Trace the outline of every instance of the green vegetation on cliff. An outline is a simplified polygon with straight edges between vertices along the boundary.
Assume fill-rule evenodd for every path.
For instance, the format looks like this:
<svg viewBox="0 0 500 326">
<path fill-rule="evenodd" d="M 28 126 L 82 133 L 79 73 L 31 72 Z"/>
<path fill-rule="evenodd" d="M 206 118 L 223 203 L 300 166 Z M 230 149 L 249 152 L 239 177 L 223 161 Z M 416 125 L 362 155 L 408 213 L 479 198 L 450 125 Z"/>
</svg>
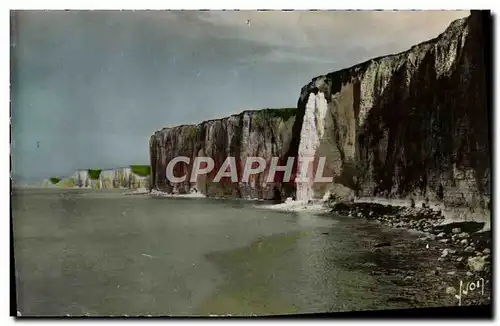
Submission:
<svg viewBox="0 0 500 326">
<path fill-rule="evenodd" d="M 75 180 L 73 178 L 69 177 L 70 178 L 64 178 L 57 183 L 57 187 L 75 187 Z"/>
<path fill-rule="evenodd" d="M 259 112 L 266 115 L 271 118 L 280 118 L 284 121 L 286 121 L 292 117 L 294 117 L 296 113 L 296 108 L 278 108 L 270 109 L 272 108 L 268 108 L 260 111 Z"/>
<path fill-rule="evenodd" d="M 49 179 L 52 184 L 57 184 L 61 179 L 57 177 L 53 177 Z"/>
<path fill-rule="evenodd" d="M 88 172 L 89 178 L 92 180 L 98 180 L 102 169 L 89 169 Z"/>
<path fill-rule="evenodd" d="M 296 108 L 274 108 L 276 109 L 266 108 L 268 109 L 263 109 L 254 113 L 252 117 L 253 123 L 258 127 L 263 127 L 267 121 L 269 121 L 274 118 L 278 118 L 285 122 L 289 120 L 290 118 L 295 116 L 296 112 Z"/>
<path fill-rule="evenodd" d="M 140 176 L 145 177 L 150 175 L 150 166 L 148 165 L 131 165 L 130 167 L 132 172 L 137 175 Z"/>
<path fill-rule="evenodd" d="M 192 140 L 196 140 L 197 134 L 197 127 L 195 126 L 190 126 L 189 131 L 188 129 L 188 133 L 187 135 L 188 139 Z"/>
</svg>

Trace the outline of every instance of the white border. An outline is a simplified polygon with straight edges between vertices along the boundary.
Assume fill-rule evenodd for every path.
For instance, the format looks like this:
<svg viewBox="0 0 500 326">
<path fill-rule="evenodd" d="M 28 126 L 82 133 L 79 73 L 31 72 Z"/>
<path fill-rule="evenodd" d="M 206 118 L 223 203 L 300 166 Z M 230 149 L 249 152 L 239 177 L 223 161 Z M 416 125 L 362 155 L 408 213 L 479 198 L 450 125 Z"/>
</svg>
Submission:
<svg viewBox="0 0 500 326">
<path fill-rule="evenodd" d="M 339 2 L 329 0 L 317 1 L 304 1 L 292 3 L 285 0 L 255 0 L 244 3 L 227 0 L 213 0 L 209 2 L 183 0 L 185 1 L 167 2 L 146 0 L 138 1 L 110 1 L 98 0 L 86 1 L 80 0 L 71 2 L 50 0 L 38 1 L 19 0 L 5 5 L 3 1 L 1 5 L 5 7 L 0 16 L 1 46 L 0 53 L 3 62 L 1 74 L 1 102 L 4 107 L 0 125 L 3 140 L 0 144 L 0 150 L 2 157 L 0 161 L 1 205 L 3 212 L 3 235 L 0 242 L 2 263 L 9 261 L 9 217 L 10 212 L 9 191 L 9 146 L 6 141 L 9 137 L 9 118 L 7 114 L 9 110 L 9 13 L 8 9 L 220 9 L 224 8 L 231 9 L 340 9 L 471 9 L 471 5 L 476 9 L 492 9 L 495 13 L 499 1 L 491 1 L 477 0 L 472 2 L 461 0 L 443 2 L 422 0 L 418 1 L 398 1 L 394 0 L 376 1 L 368 1 L 354 0 Z M 2 321 L 8 324 L 14 323 L 14 319 L 9 317 L 10 294 L 9 290 L 10 282 L 9 268 L 4 267 L 0 271 L 2 275 L 1 290 Z M 499 52 L 498 46 L 499 42 L 495 24 L 495 59 Z M 495 294 L 498 293 L 498 268 L 495 268 Z M 494 153 L 500 152 L 500 145 L 495 136 L 495 144 Z M 132 320 L 127 323 L 131 324 L 142 324 L 147 321 Z M 499 115 L 495 115 L 495 126 L 500 126 Z M 498 92 L 498 83 L 495 69 L 495 92 Z M 107 320 L 89 320 L 95 324 L 101 324 Z M 495 241 L 495 253 L 499 252 L 498 247 L 498 241 Z M 498 185 L 497 172 L 495 168 L 495 185 Z M 496 236 L 498 222 L 497 221 L 494 225 Z M 57 321 L 61 324 L 66 324 L 71 321 Z M 499 209 L 495 200 L 495 212 Z M 498 297 L 493 302 L 498 306 Z M 496 194 L 496 186 L 492 194 Z M 344 323 L 339 320 L 334 323 Z M 431 324 L 433 322 L 425 321 L 425 323 Z M 470 324 L 469 320 L 463 321 Z M 171 323 L 179 321 L 167 321 Z"/>
<path fill-rule="evenodd" d="M 6 267 L 0 270 L 2 282 L 0 282 L 1 292 L 1 307 L 3 307 L 2 316 L 8 316 L 10 312 L 10 232 L 9 234 L 10 225 L 10 148 L 9 144 L 10 130 L 9 107 L 10 93 L 10 81 L 9 72 L 10 68 L 9 53 L 9 11 L 2 11 L 0 17 L 0 34 L 2 39 L 0 53 L 2 57 L 2 62 L 0 74 L 1 85 L 0 90 L 0 102 L 3 108 L 0 117 L 0 130 L 1 134 L 0 151 L 2 157 L 0 160 L 0 196 L 2 212 L 2 229 L 3 233 L 1 237 L 0 244 L 1 248 L 0 252 L 1 256 L 0 258 Z"/>
<path fill-rule="evenodd" d="M 20 0 L 13 2 L 9 7 L 11 9 L 209 9 L 213 10 L 218 9 L 238 9 L 245 10 L 268 9 L 300 9 L 304 10 L 311 9 L 371 9 L 373 10 L 382 9 L 471 9 L 472 4 L 474 9 L 485 9 L 492 8 L 494 1 L 478 0 L 473 2 L 461 0 L 451 1 L 401 1 L 391 0 L 373 1 L 359 0 L 341 1 L 321 0 L 299 1 L 294 2 L 285 0 L 271 0 L 235 1 L 227 0 L 197 1 L 190 0 L 182 1 L 160 1 L 148 0 L 138 1 L 124 0 L 120 1 L 98 0 L 74 0 L 69 3 L 68 1 L 54 0 L 39 1 L 33 0 Z"/>
</svg>

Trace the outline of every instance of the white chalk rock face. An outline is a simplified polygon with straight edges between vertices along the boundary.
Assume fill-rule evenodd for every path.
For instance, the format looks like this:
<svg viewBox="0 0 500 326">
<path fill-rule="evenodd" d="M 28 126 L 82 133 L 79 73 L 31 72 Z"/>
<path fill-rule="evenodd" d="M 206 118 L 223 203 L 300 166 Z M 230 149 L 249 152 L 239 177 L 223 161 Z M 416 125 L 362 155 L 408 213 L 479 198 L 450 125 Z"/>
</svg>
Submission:
<svg viewBox="0 0 500 326">
<path fill-rule="evenodd" d="M 48 179 L 46 179 L 42 181 L 41 186 L 43 188 L 52 188 L 56 186 Z"/>
<path fill-rule="evenodd" d="M 300 140 L 298 152 L 298 162 L 311 158 L 316 161 L 316 152 L 324 132 L 324 122 L 325 116 L 328 110 L 328 105 L 324 93 L 320 92 L 316 94 L 310 93 L 306 106 L 300 136 Z M 299 163 L 297 175 L 298 179 L 296 197 L 298 201 L 308 201 L 314 198 L 314 192 L 313 187 L 315 174 L 314 163 L 308 163 L 308 169 L 303 169 Z"/>
<path fill-rule="evenodd" d="M 140 176 L 132 172 L 132 169 L 129 167 L 124 167 L 122 168 L 118 168 L 106 170 L 102 170 L 99 176 L 97 183 L 99 188 L 117 188 L 136 189 L 149 188 L 149 176 Z"/>
<path fill-rule="evenodd" d="M 84 188 L 90 188 L 91 182 L 90 183 L 90 178 L 88 172 L 88 170 L 78 170 L 74 173 L 73 178 L 75 183 L 75 187 Z"/>
<path fill-rule="evenodd" d="M 89 170 L 77 170 L 72 176 L 64 178 L 58 183 L 55 185 L 51 183 L 49 179 L 43 181 L 42 187 L 73 187 L 77 188 L 102 189 L 122 188 L 125 189 L 145 189 L 149 188 L 149 176 L 140 176 L 132 172 L 131 167 L 119 168 L 102 170 L 96 179 L 92 179 L 88 171 Z"/>
</svg>

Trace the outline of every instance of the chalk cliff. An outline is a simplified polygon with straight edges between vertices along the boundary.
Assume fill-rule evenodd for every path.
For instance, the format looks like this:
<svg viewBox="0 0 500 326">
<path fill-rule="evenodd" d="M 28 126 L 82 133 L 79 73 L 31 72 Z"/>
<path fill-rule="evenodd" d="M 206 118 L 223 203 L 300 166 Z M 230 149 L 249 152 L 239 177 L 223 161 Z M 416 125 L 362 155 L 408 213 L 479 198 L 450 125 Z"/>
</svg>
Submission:
<svg viewBox="0 0 500 326">
<path fill-rule="evenodd" d="M 123 167 L 121 168 L 99 170 L 90 170 L 86 169 L 78 170 L 72 175 L 68 177 L 64 177 L 58 182 L 54 184 L 49 180 L 44 180 L 41 187 L 66 187 L 89 188 L 126 188 L 130 189 L 149 188 L 149 175 L 140 175 L 134 172 L 132 167 Z"/>
<path fill-rule="evenodd" d="M 275 185 L 279 188 L 282 196 L 296 195 L 299 200 L 320 198 L 329 193 L 342 197 L 359 196 L 430 200 L 458 206 L 487 207 L 490 201 L 490 150 L 487 97 L 486 58 L 488 44 L 489 14 L 474 11 L 469 17 L 455 21 L 438 37 L 414 46 L 405 52 L 372 59 L 352 67 L 317 77 L 303 87 L 293 116 L 268 115 L 274 110 L 258 111 L 247 111 L 225 118 L 203 122 L 197 125 L 186 125 L 161 129 L 150 138 L 151 188 L 168 192 L 186 193 L 195 188 L 209 196 L 228 196 L 250 198 L 273 198 Z M 326 157 L 325 175 L 334 177 L 333 183 L 316 183 L 311 180 L 298 184 L 265 183 L 265 174 L 255 177 L 249 184 L 233 183 L 212 184 L 213 176 L 201 177 L 194 183 L 171 184 L 166 178 L 166 166 L 171 159 L 180 155 L 189 157 L 210 156 L 216 161 L 216 171 L 227 156 L 235 156 L 239 161 L 248 156 L 259 156 L 268 160 L 273 156 L 282 157 L 281 165 L 289 157 Z M 190 175 L 192 166 L 177 164 L 175 175 Z"/>
<path fill-rule="evenodd" d="M 78 170 L 72 177 L 75 182 L 75 187 L 104 188 L 127 188 L 132 189 L 145 188 L 149 188 L 149 176 L 140 176 L 134 173 L 130 167 L 124 167 L 120 168 L 99 170 L 98 176 L 91 177 L 88 170 Z"/>
<path fill-rule="evenodd" d="M 455 21 L 436 38 L 414 46 L 405 52 L 373 59 L 355 66 L 314 78 L 311 82 L 302 88 L 288 156 L 314 155 L 315 157 L 326 156 L 326 170 L 336 178 L 333 184 L 311 184 L 297 188 L 297 198 L 303 200 L 322 197 L 327 190 L 340 197 L 353 196 L 377 196 L 393 198 L 422 198 L 457 206 L 482 207 L 489 205 L 491 189 L 490 156 L 487 68 L 489 13 L 473 12 L 469 17 Z"/>
<path fill-rule="evenodd" d="M 188 193 L 195 190 L 211 197 L 261 198 L 270 199 L 275 197 L 275 185 L 279 186 L 279 183 L 266 183 L 267 171 L 263 173 L 250 177 L 249 182 L 242 182 L 232 183 L 230 178 L 222 178 L 220 183 L 212 182 L 216 173 L 228 156 L 234 156 L 237 164 L 238 181 L 240 180 L 243 167 L 247 157 L 261 157 L 269 162 L 273 156 L 282 157 L 288 150 L 291 139 L 291 129 L 294 123 L 295 109 L 267 109 L 263 110 L 250 110 L 224 118 L 206 121 L 196 125 L 185 125 L 159 130 L 150 138 L 151 188 L 170 193 Z M 193 167 L 193 162 L 195 156 L 207 156 L 212 158 L 216 164 L 212 173 L 198 176 L 195 182 L 190 182 L 189 178 Z M 180 183 L 171 183 L 166 177 L 166 166 L 175 156 L 185 156 L 190 158 L 190 164 L 179 163 L 175 165 L 174 174 L 177 178 L 187 174 L 187 181 Z"/>
</svg>

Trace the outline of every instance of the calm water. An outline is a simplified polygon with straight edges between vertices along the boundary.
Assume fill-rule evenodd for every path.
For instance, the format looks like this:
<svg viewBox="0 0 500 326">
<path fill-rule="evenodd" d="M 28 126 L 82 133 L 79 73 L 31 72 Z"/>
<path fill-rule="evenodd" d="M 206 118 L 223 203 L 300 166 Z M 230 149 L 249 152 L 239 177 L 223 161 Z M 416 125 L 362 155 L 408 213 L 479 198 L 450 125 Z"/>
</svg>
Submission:
<svg viewBox="0 0 500 326">
<path fill-rule="evenodd" d="M 127 196 L 115 191 L 24 189 L 14 191 L 12 200 L 18 309 L 24 315 L 144 315 L 277 314 L 408 307 L 410 303 L 390 299 L 400 296 L 403 290 L 399 285 L 382 276 L 371 275 L 372 266 L 384 264 L 388 267 L 401 261 L 379 260 L 373 253 L 373 242 L 390 238 L 392 242 L 403 236 L 401 231 L 388 231 L 356 219 L 324 217 L 308 213 L 285 213 L 261 209 L 255 202 L 200 199 L 153 198 L 139 195 Z M 405 239 L 417 236 L 404 233 Z"/>
</svg>

